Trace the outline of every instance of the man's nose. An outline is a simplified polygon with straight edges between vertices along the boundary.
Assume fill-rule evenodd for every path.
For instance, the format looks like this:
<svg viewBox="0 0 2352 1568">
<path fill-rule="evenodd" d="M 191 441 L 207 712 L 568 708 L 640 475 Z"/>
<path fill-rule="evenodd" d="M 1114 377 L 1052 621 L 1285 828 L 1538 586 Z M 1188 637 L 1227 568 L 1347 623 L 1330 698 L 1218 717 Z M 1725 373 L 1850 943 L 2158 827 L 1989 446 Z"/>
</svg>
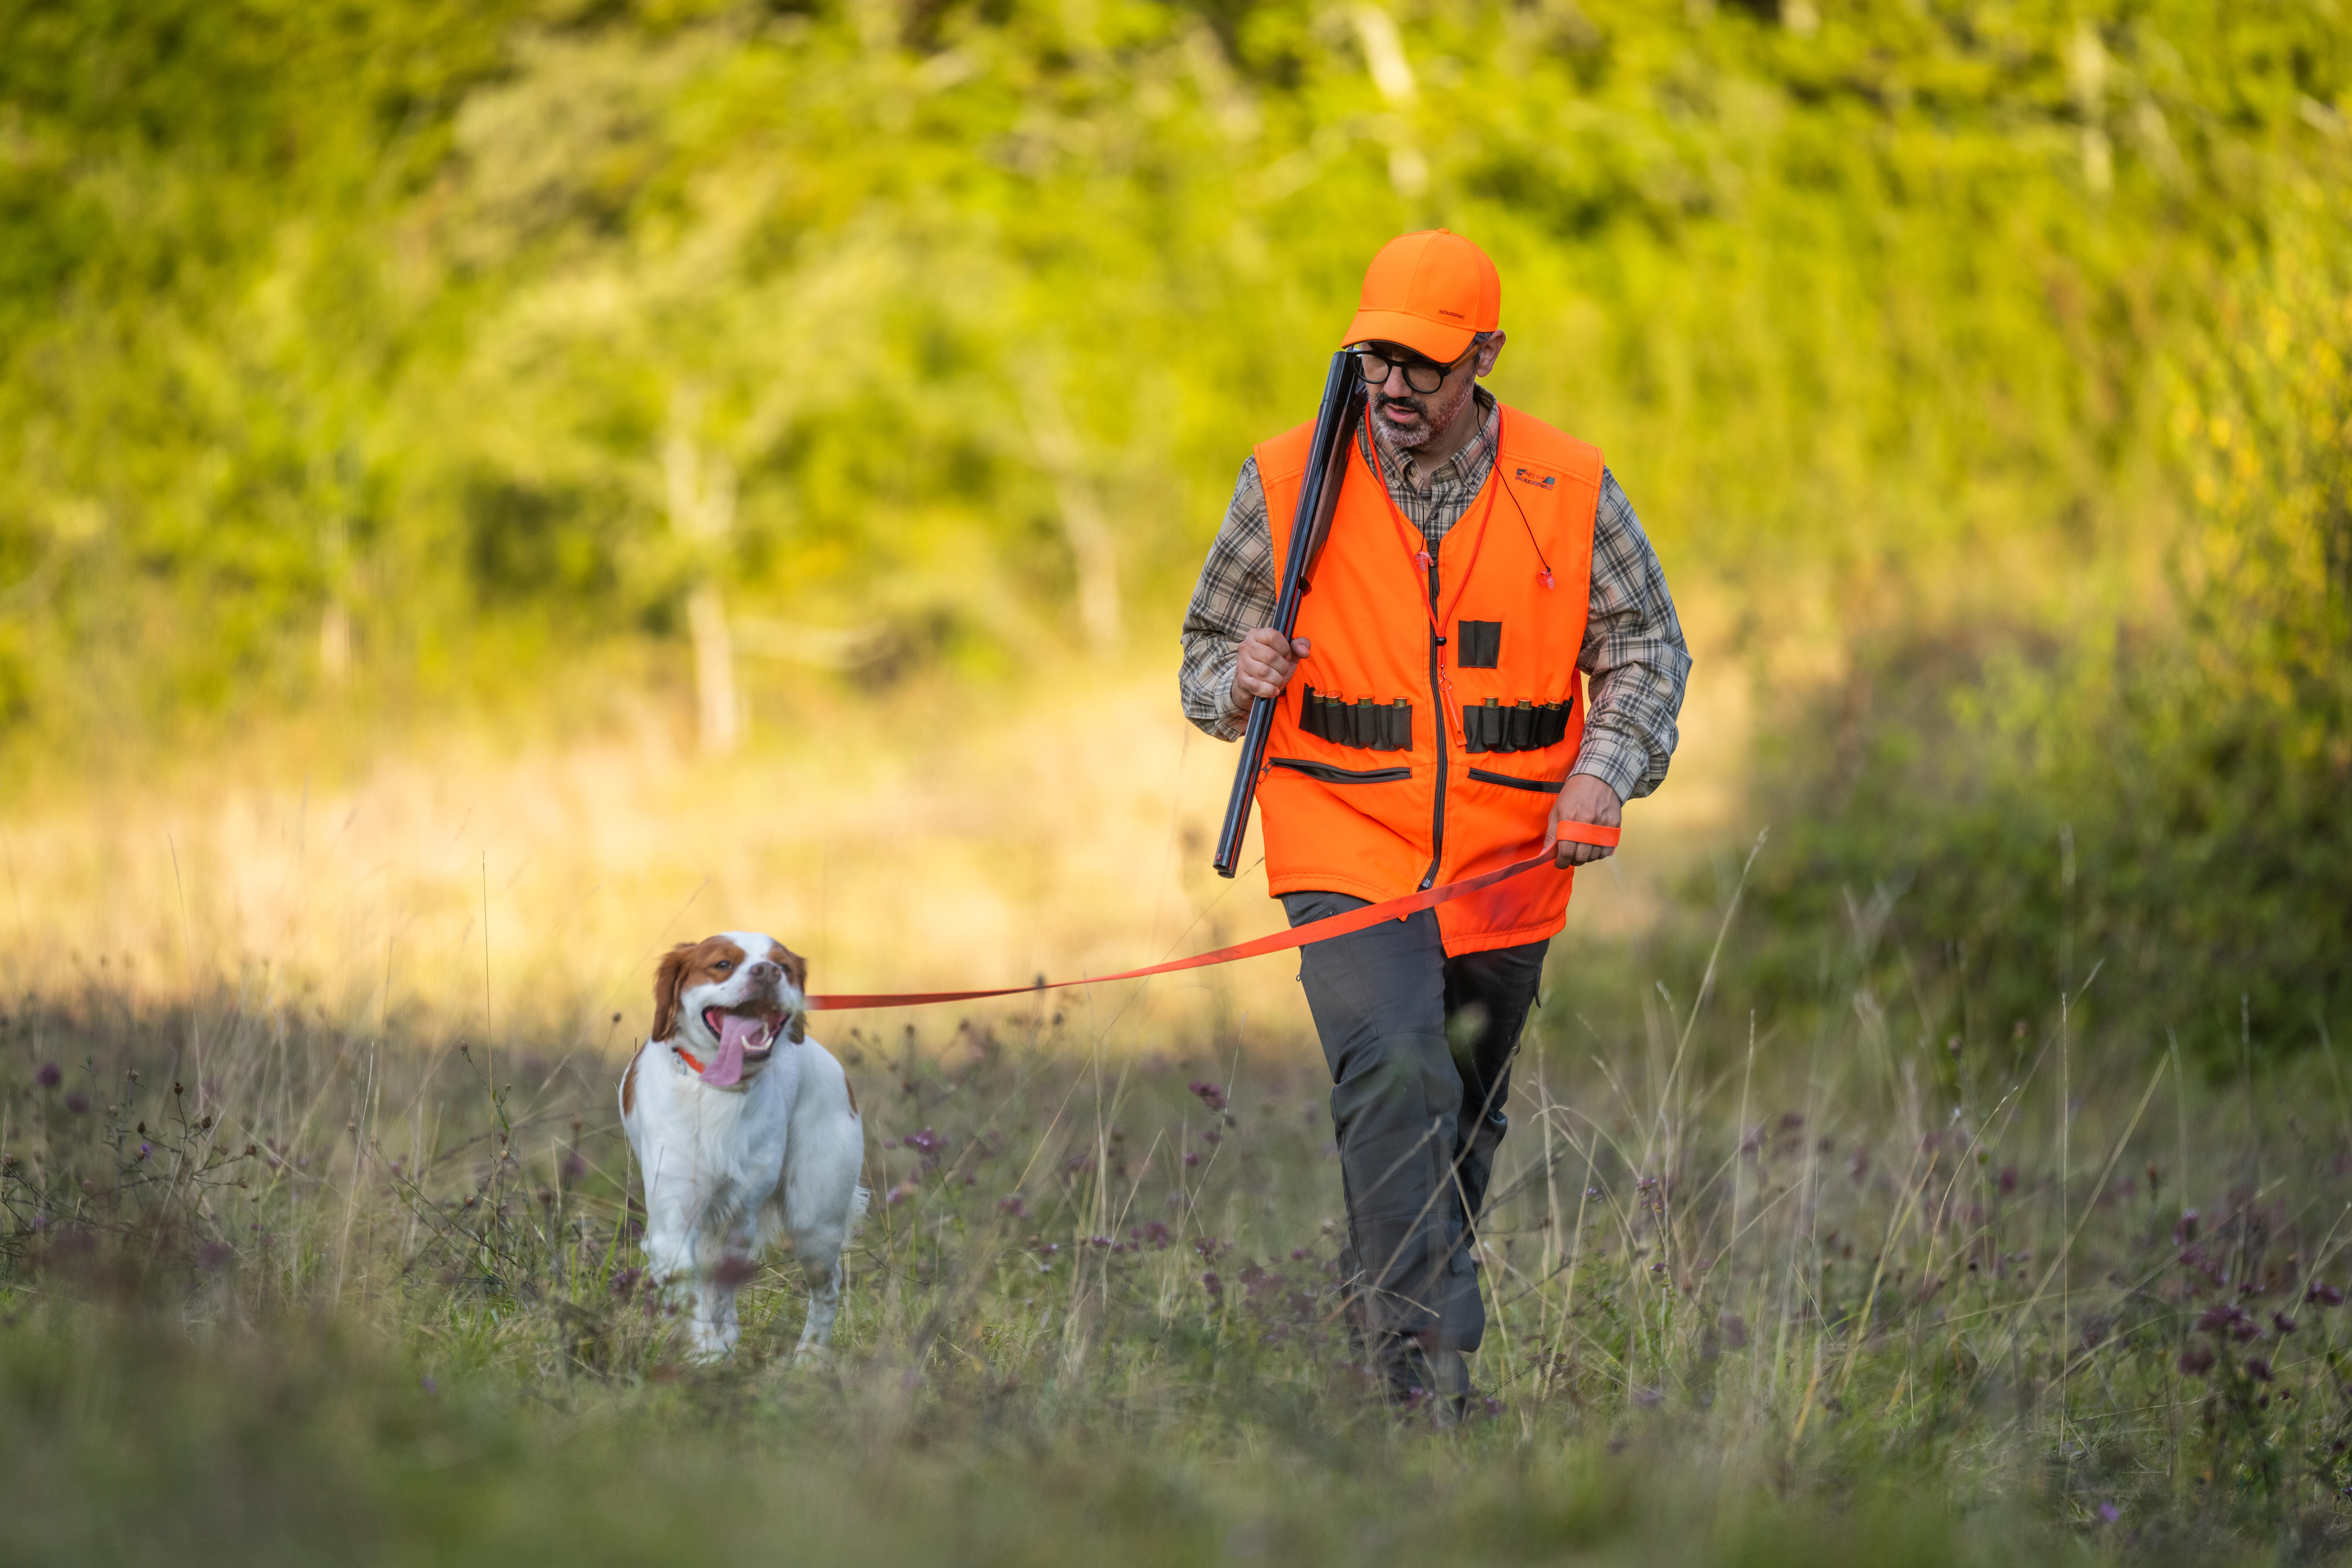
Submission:
<svg viewBox="0 0 2352 1568">
<path fill-rule="evenodd" d="M 1381 395 L 1393 400 L 1404 400 L 1417 395 L 1416 390 L 1412 386 L 1402 365 L 1391 363 L 1388 376 L 1381 384 Z"/>
</svg>

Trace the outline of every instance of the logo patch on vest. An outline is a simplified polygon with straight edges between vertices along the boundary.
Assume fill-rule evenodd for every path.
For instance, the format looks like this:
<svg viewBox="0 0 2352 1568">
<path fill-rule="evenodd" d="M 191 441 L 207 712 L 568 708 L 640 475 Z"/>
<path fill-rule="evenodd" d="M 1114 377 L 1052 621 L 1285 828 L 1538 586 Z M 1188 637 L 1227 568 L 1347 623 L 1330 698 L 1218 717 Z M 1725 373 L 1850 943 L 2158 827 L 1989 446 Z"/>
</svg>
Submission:
<svg viewBox="0 0 2352 1568">
<path fill-rule="evenodd" d="M 1551 489 L 1556 485 L 1557 476 L 1551 475 L 1537 476 L 1523 467 L 1515 469 L 1513 477 L 1520 481 L 1538 485 L 1541 488 Z"/>
</svg>

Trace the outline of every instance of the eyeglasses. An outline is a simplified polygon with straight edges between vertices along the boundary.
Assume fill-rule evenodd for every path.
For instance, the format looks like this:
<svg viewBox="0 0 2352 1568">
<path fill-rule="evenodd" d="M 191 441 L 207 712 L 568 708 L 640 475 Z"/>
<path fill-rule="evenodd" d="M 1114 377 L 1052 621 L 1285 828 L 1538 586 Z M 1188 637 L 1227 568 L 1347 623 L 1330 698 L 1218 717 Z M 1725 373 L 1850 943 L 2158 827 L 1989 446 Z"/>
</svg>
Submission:
<svg viewBox="0 0 2352 1568">
<path fill-rule="evenodd" d="M 1444 365 L 1395 345 L 1370 345 L 1354 350 L 1362 381 L 1374 386 L 1385 384 L 1393 369 L 1402 369 L 1408 386 L 1416 393 L 1428 394 L 1437 391 L 1447 375 L 1478 353 L 1484 339 L 1475 337 L 1470 347 L 1460 358 Z"/>
</svg>

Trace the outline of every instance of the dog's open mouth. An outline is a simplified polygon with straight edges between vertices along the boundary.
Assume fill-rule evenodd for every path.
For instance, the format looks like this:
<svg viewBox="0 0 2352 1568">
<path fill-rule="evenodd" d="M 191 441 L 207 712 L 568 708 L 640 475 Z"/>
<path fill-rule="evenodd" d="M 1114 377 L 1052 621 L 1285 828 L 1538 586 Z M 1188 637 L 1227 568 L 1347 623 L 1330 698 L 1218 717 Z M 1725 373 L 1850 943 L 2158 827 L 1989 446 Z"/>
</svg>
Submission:
<svg viewBox="0 0 2352 1568">
<path fill-rule="evenodd" d="M 718 1055 L 699 1074 L 703 1081 L 721 1088 L 740 1082 L 746 1063 L 763 1059 L 772 1054 L 775 1041 L 784 1030 L 785 1014 L 777 1008 L 745 1015 L 712 1007 L 704 1009 L 701 1019 L 720 1042 Z"/>
</svg>

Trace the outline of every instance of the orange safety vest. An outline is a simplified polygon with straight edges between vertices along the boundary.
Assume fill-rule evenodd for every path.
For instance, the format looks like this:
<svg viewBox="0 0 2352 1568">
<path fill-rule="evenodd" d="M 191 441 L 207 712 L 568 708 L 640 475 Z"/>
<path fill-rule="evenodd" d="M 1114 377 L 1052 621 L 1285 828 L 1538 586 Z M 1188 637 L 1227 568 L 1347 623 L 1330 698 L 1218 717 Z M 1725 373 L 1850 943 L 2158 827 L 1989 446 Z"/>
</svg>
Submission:
<svg viewBox="0 0 2352 1568">
<path fill-rule="evenodd" d="M 1586 704 L 1578 664 L 1588 615 L 1592 534 L 1602 466 L 1599 450 L 1505 405 L 1491 477 L 1431 560 L 1423 534 L 1398 511 L 1358 441 L 1351 454 L 1326 546 L 1302 600 L 1295 633 L 1313 644 L 1279 701 L 1258 789 L 1270 892 L 1332 890 L 1376 901 L 1497 868 L 1535 851 L 1579 750 Z M 1444 951 L 1452 956 L 1546 939 L 1562 928 L 1573 875 L 1536 873 L 1437 909 Z M 1278 562 L 1285 559 L 1313 430 L 1305 424 L 1255 448 Z"/>
</svg>

